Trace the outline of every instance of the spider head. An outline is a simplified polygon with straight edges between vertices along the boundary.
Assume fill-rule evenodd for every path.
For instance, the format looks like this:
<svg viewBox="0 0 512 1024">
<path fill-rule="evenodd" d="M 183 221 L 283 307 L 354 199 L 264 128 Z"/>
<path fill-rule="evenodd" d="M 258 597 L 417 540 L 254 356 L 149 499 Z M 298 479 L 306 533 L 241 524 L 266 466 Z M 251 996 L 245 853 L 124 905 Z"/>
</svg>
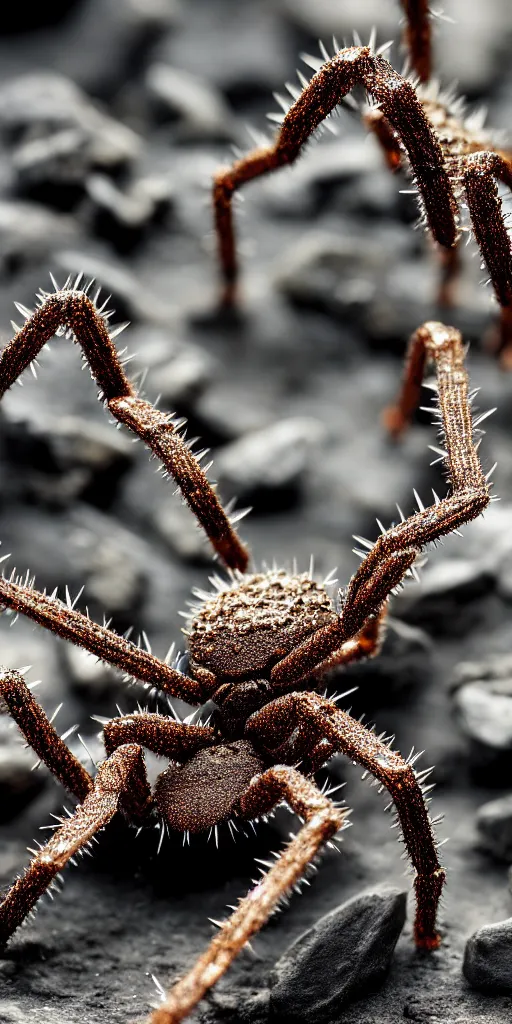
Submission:
<svg viewBox="0 0 512 1024">
<path fill-rule="evenodd" d="M 189 631 L 190 673 L 208 685 L 209 692 L 225 701 L 228 694 L 224 684 L 244 684 L 244 691 L 250 688 L 243 700 L 261 707 L 272 667 L 310 635 L 337 618 L 336 611 L 325 587 L 313 580 L 309 573 L 291 575 L 283 570 L 271 570 L 266 572 L 233 576 L 229 584 L 216 580 L 217 592 L 211 595 L 201 595 L 201 604 L 195 608 Z"/>
</svg>

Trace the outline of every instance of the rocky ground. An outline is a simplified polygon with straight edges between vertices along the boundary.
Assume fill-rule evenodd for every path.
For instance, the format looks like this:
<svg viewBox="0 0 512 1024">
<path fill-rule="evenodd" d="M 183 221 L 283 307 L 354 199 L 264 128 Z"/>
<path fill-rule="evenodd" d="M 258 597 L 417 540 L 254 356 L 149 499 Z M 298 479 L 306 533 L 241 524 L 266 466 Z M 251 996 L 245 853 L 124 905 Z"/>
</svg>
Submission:
<svg viewBox="0 0 512 1024">
<path fill-rule="evenodd" d="M 217 316 L 207 185 L 232 144 L 247 147 L 246 122 L 262 130 L 274 91 L 293 76 L 299 51 L 317 52 L 316 38 L 378 28 L 381 41 L 398 36 L 398 4 L 333 0 L 203 0 L 85 0 L 66 4 L 53 0 L 30 28 L 20 7 L 4 17 L 0 38 L 0 322 L 7 341 L 14 300 L 32 307 L 35 291 L 82 269 L 111 295 L 136 370 L 148 369 L 145 392 L 189 418 L 190 430 L 213 448 L 221 493 L 255 509 L 241 527 L 258 566 L 264 560 L 306 569 L 312 552 L 319 576 L 337 566 L 341 582 L 355 570 L 351 534 L 376 537 L 375 517 L 391 523 L 397 502 L 411 512 L 413 486 L 424 499 L 444 485 L 427 452 L 434 435 L 423 412 L 399 448 L 385 441 L 378 417 L 396 389 L 407 333 L 435 315 L 435 266 L 425 238 L 413 230 L 414 202 L 389 175 L 356 118 L 341 114 L 338 137 L 315 141 L 295 168 L 248 188 L 237 214 L 244 258 L 243 310 L 238 318 Z M 442 911 L 443 945 L 429 957 L 413 951 L 411 884 L 381 799 L 342 758 L 329 767 L 354 812 L 339 853 L 326 852 L 312 886 L 275 917 L 190 1019 L 206 1022 L 343 1021 L 347 1024 L 492 1024 L 512 1019 L 512 922 L 480 935 L 478 929 L 512 918 L 506 865 L 512 862 L 511 766 L 512 762 L 512 511 L 511 384 L 483 348 L 496 309 L 468 249 L 457 307 L 449 315 L 472 343 L 468 366 L 483 409 L 496 406 L 481 451 L 487 469 L 497 460 L 496 488 L 503 501 L 431 555 L 420 585 L 411 584 L 393 606 L 391 626 L 382 656 L 332 679 L 334 689 L 359 688 L 346 702 L 395 736 L 399 750 L 425 749 L 424 766 L 436 764 L 434 811 L 446 815 L 439 829 L 449 879 Z M 157 655 L 180 638 L 180 615 L 193 585 L 205 586 L 212 562 L 189 516 L 142 451 L 110 426 L 73 347 L 59 340 L 42 357 L 38 381 L 28 375 L 2 402 L 0 536 L 15 565 L 35 573 L 40 586 L 80 589 L 93 615 L 111 615 L 116 629 L 145 630 Z M 18 934 L 0 960 L 0 1023 L 125 1024 L 141 1020 L 158 996 L 151 974 L 165 987 L 202 951 L 225 907 L 243 894 L 255 872 L 254 857 L 265 858 L 297 823 L 282 810 L 251 839 L 221 831 L 218 849 L 200 836 L 184 849 L 180 836 L 165 840 L 158 855 L 159 832 L 136 836 L 119 821 L 106 830 L 92 860 L 66 872 L 64 891 Z M 58 721 L 61 732 L 76 723 L 94 758 L 101 756 L 94 715 L 135 708 L 137 697 L 115 675 L 20 619 L 12 629 L 5 615 L 1 622 L 0 661 L 12 667 L 25 666 L 47 712 L 62 703 Z M 509 54 L 512 21 L 507 0 L 468 4 L 454 0 L 436 30 L 438 68 L 444 82 L 456 77 L 472 104 L 487 103 L 490 125 L 507 130 L 512 100 Z M 22 869 L 37 831 L 62 807 L 63 792 L 19 745 L 4 716 L 0 721 L 0 876 L 5 886 Z M 291 942 L 348 898 L 362 896 L 356 908 L 371 906 L 372 926 L 351 905 L 319 930 L 324 946 L 314 971 L 327 988 L 346 961 L 358 983 L 379 959 L 366 934 L 388 935 L 391 969 L 375 995 L 354 982 L 331 1015 L 309 996 L 298 1009 L 292 1005 L 294 954 L 274 967 Z M 395 887 L 392 898 L 376 891 L 383 882 Z M 402 892 L 409 894 L 403 934 Z M 86 757 L 75 734 L 71 744 Z"/>
</svg>

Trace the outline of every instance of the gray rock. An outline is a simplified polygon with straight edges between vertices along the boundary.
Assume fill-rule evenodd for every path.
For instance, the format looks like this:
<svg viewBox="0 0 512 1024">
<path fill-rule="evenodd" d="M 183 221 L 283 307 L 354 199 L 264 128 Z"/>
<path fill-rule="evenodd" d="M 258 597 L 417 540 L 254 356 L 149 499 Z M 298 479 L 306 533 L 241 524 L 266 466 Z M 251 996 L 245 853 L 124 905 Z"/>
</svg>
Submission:
<svg viewBox="0 0 512 1024">
<path fill-rule="evenodd" d="M 491 757 L 505 754 L 509 755 L 512 750 L 512 677 L 504 680 L 478 681 L 467 683 L 456 690 L 453 701 L 455 716 L 462 731 L 472 741 L 475 753 Z"/>
<path fill-rule="evenodd" d="M 39 412 L 32 418 L 33 406 L 24 405 L 22 412 L 12 414 L 4 420 L 4 432 L 9 460 L 13 462 L 19 475 L 24 474 L 24 487 L 39 500 L 60 504 L 65 504 L 77 498 L 84 498 L 104 509 L 111 503 L 121 479 L 133 462 L 134 450 L 128 437 L 105 423 L 93 423 L 79 416 L 52 417 Z"/>
<path fill-rule="evenodd" d="M 214 377 L 216 366 L 214 359 L 205 351 L 198 346 L 176 342 L 174 346 L 174 351 L 167 361 L 151 369 L 148 375 L 147 383 L 151 390 L 161 394 L 164 403 L 171 409 L 186 409 L 197 400 Z"/>
<path fill-rule="evenodd" d="M 93 278 L 106 294 L 111 296 L 112 300 L 111 308 L 115 310 L 116 320 L 133 320 L 168 325 L 174 317 L 174 311 L 169 305 L 158 298 L 139 282 L 135 276 L 114 260 L 109 260 L 77 250 L 67 249 L 58 252 L 54 258 L 59 270 L 59 280 L 63 276 L 82 274 L 86 280 Z"/>
<path fill-rule="evenodd" d="M 467 981 L 474 988 L 493 994 L 512 992 L 512 917 L 499 923 L 485 926 L 476 931 L 469 939 L 466 945 L 463 966 L 463 971 Z"/>
<path fill-rule="evenodd" d="M 280 421 L 265 429 L 251 433 L 228 445 L 221 450 L 215 460 L 215 470 L 217 478 L 226 491 L 242 500 L 250 501 L 254 506 L 263 501 L 267 505 L 271 495 L 276 496 L 295 491 L 310 460 L 313 451 L 319 444 L 324 434 L 322 424 L 313 418 L 296 417 Z"/>
<path fill-rule="evenodd" d="M 177 122 L 177 137 L 189 140 L 211 139 L 232 140 L 236 133 L 232 113 L 220 92 L 213 87 L 211 83 L 182 69 L 178 69 L 163 63 L 154 63 L 148 70 L 146 77 L 146 86 L 149 98 L 157 114 L 162 119 Z"/>
<path fill-rule="evenodd" d="M 32 770 L 37 758 L 31 750 L 25 749 L 23 739 L 12 719 L 6 715 L 0 715 L 0 821 L 5 822 L 16 816 L 40 793 L 47 779 L 43 773 Z"/>
<path fill-rule="evenodd" d="M 71 216 L 49 210 L 39 203 L 10 199 L 6 201 L 0 200 L 0 271 L 2 275 L 11 272 L 24 264 L 44 259 L 54 246 L 75 244 L 81 233 L 78 222 Z"/>
<path fill-rule="evenodd" d="M 20 179 L 20 187 L 50 182 L 56 185 L 82 181 L 86 172 L 93 167 L 112 170 L 132 162 L 139 152 L 141 141 L 133 131 L 97 108 L 72 80 L 47 70 L 20 76 L 3 83 L 0 88 L 0 134 L 9 138 L 15 133 L 19 141 L 13 153 L 13 162 Z"/>
<path fill-rule="evenodd" d="M 163 177 L 151 177 L 138 179 L 125 190 L 120 189 L 106 174 L 92 174 L 87 178 L 85 185 L 90 202 L 89 215 L 95 233 L 112 241 L 118 249 L 125 251 L 139 242 L 151 224 L 162 219 L 167 214 L 171 207 L 173 192 L 170 182 Z"/>
<path fill-rule="evenodd" d="M 434 558 L 421 573 L 421 585 L 416 587 L 407 587 L 400 596 L 399 605 L 402 615 L 412 622 L 420 624 L 435 632 L 457 634 L 460 629 L 467 630 L 471 625 L 471 618 L 468 614 L 466 605 L 489 593 L 495 586 L 494 572 L 479 560 L 464 559 L 460 558 Z"/>
<path fill-rule="evenodd" d="M 152 521 L 156 531 L 172 552 L 187 562 L 211 565 L 212 557 L 211 549 L 203 533 L 198 526 L 194 517 L 187 506 L 169 496 L 158 504 L 152 514 Z"/>
<path fill-rule="evenodd" d="M 486 803 L 479 808 L 476 819 L 477 828 L 485 846 L 498 858 L 512 863 L 512 794 Z"/>
<path fill-rule="evenodd" d="M 395 946 L 404 925 L 406 913 L 406 894 L 398 889 L 381 887 L 353 898 L 320 919 L 317 924 L 298 939 L 278 961 L 271 978 L 270 1008 L 273 1015 L 281 1015 L 291 1024 L 331 1024 L 351 1001 L 377 989 L 384 979 L 389 967 Z"/>
</svg>

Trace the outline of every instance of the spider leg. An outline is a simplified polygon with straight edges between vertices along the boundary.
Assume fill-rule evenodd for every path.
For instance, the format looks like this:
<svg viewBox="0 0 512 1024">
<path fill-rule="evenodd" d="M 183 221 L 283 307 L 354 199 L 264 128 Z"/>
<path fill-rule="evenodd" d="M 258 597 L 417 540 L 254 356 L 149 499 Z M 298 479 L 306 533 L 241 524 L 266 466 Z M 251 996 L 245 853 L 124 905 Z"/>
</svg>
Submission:
<svg viewBox="0 0 512 1024">
<path fill-rule="evenodd" d="M 223 285 L 222 301 L 225 305 L 235 302 L 238 266 L 232 211 L 232 195 L 248 181 L 294 162 L 305 144 L 321 123 L 356 85 L 362 85 L 377 104 L 389 128 L 398 137 L 408 157 L 429 226 L 436 241 L 449 249 L 456 244 L 458 234 L 457 205 L 439 141 L 410 82 L 395 71 L 386 59 L 369 48 L 356 46 L 340 50 L 316 72 L 284 116 L 275 140 L 250 152 L 229 167 L 220 169 L 214 177 L 213 196 L 214 217 Z"/>
<path fill-rule="evenodd" d="M 363 119 L 366 126 L 375 136 L 380 146 L 388 168 L 393 172 L 401 169 L 403 162 L 403 154 L 396 134 L 380 110 L 376 109 L 366 112 Z"/>
<path fill-rule="evenodd" d="M 180 762 L 188 760 L 198 751 L 216 743 L 214 728 L 177 722 L 171 718 L 155 713 L 144 712 L 126 715 L 113 719 L 104 726 L 104 740 L 106 752 L 110 754 L 126 743 L 136 743 L 158 755 Z"/>
<path fill-rule="evenodd" d="M 440 940 L 436 930 L 437 907 L 446 874 L 438 859 L 431 824 L 420 785 L 412 766 L 360 722 L 336 707 L 334 703 L 316 694 L 299 692 L 280 697 L 252 715 L 247 724 L 247 734 L 258 750 L 262 748 L 271 755 L 272 748 L 279 746 L 297 728 L 303 733 L 304 747 L 314 754 L 316 747 L 322 756 L 326 739 L 329 749 L 341 752 L 362 766 L 386 787 L 395 805 L 405 844 L 416 873 L 414 884 L 417 906 L 414 932 L 416 945 L 428 949 L 436 948 Z"/>
<path fill-rule="evenodd" d="M 479 152 L 466 157 L 462 163 L 464 186 L 474 234 L 492 283 L 498 301 L 501 307 L 501 335 L 499 349 L 503 364 L 512 369 L 512 248 L 504 217 L 497 185 L 497 179 L 512 190 L 512 162 L 495 152 Z"/>
<path fill-rule="evenodd" d="M 345 642 L 314 669 L 314 676 L 318 678 L 327 672 L 337 667 L 345 665 L 376 656 L 379 652 L 384 638 L 385 626 L 385 620 L 387 612 L 387 601 L 376 614 L 369 616 L 360 632 L 352 639 Z"/>
<path fill-rule="evenodd" d="M 43 710 L 33 696 L 21 674 L 15 670 L 0 669 L 0 710 L 3 703 L 23 734 L 27 742 L 41 760 L 68 791 L 80 801 L 84 800 L 93 787 L 93 779 L 59 736 Z"/>
<path fill-rule="evenodd" d="M 236 910 L 223 924 L 205 952 L 190 971 L 175 984 L 160 1007 L 151 1014 L 151 1024 L 174 1024 L 183 1019 L 223 974 L 251 937 L 262 928 L 283 897 L 299 882 L 307 867 L 324 844 L 343 827 L 346 811 L 336 808 L 332 802 L 322 795 L 315 785 L 293 768 L 278 766 L 268 770 L 253 780 L 249 788 L 239 801 L 237 814 L 247 820 L 268 811 L 283 798 L 304 821 L 304 825 L 287 846 L 276 862 L 245 898 L 241 899 Z"/>
<path fill-rule="evenodd" d="M 482 470 L 473 436 L 473 426 L 468 390 L 468 378 L 464 366 L 464 348 L 459 331 L 431 321 L 418 329 L 411 339 L 402 392 L 397 406 L 387 413 L 387 422 L 397 435 L 406 422 L 419 388 L 427 359 L 432 359 L 436 364 L 440 420 L 444 435 L 443 457 L 450 476 L 452 493 L 443 499 L 436 499 L 434 505 L 424 508 L 380 535 L 352 578 L 343 597 L 343 607 L 337 621 L 319 630 L 273 667 L 271 680 L 275 687 L 288 687 L 307 676 L 336 649 L 362 629 L 368 616 L 375 613 L 403 579 L 423 547 L 478 516 L 490 502 L 489 487 Z"/>
<path fill-rule="evenodd" d="M 143 820 L 151 804 L 151 795 L 146 776 L 142 752 L 139 746 L 131 744 L 121 747 L 100 766 L 93 788 L 71 818 L 65 819 L 47 844 L 37 851 L 24 875 L 15 882 L 0 905 L 0 944 L 5 944 L 69 860 L 84 848 L 98 831 L 109 822 L 118 808 L 120 798 L 124 795 L 124 807 L 128 804 L 135 820 Z"/>
<path fill-rule="evenodd" d="M 401 0 L 406 19 L 403 36 L 403 45 L 409 57 L 412 68 L 423 82 L 428 82 L 431 76 L 432 66 L 432 34 L 430 20 L 431 15 L 428 0 Z"/>
<path fill-rule="evenodd" d="M 0 607 L 7 607 L 26 616 L 55 634 L 79 646 L 126 673 L 130 676 L 174 697 L 178 697 L 192 704 L 202 704 L 205 698 L 202 687 L 194 680 L 186 676 L 128 640 L 109 629 L 94 622 L 68 604 L 19 582 L 0 576 Z"/>
<path fill-rule="evenodd" d="M 244 571 L 248 562 L 248 555 L 199 462 L 167 414 L 161 412 L 139 396 L 127 376 L 103 318 L 85 293 L 66 289 L 46 297 L 3 351 L 0 358 L 0 398 L 9 389 L 60 327 L 66 326 L 82 349 L 94 379 L 109 410 L 117 420 L 130 428 L 151 450 L 177 482 L 184 498 L 209 538 L 215 550 L 228 567 Z"/>
</svg>

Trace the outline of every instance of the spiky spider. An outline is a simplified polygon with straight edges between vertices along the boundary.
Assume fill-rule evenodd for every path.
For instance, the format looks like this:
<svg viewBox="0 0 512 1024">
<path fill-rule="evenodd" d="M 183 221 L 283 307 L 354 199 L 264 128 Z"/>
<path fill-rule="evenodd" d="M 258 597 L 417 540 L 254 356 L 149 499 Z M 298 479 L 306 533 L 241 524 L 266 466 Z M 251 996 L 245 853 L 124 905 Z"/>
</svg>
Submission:
<svg viewBox="0 0 512 1024">
<path fill-rule="evenodd" d="M 18 878 L 0 905 L 0 941 L 5 944 L 64 866 L 120 809 L 131 823 L 143 826 L 158 817 L 169 829 L 199 833 L 229 819 L 255 820 L 285 800 L 303 825 L 269 871 L 239 904 L 190 972 L 180 979 L 151 1018 L 152 1024 L 168 1024 L 181 1020 L 205 994 L 302 875 L 321 847 L 342 829 L 347 815 L 314 785 L 313 775 L 338 751 L 359 764 L 389 791 L 415 873 L 416 915 L 414 929 L 416 946 L 431 950 L 439 944 L 435 915 L 446 872 L 440 864 L 425 798 L 425 778 L 386 741 L 315 691 L 327 670 L 378 653 L 389 596 L 400 586 L 422 547 L 482 513 L 491 498 L 474 442 L 462 339 L 457 331 L 436 323 L 426 324 L 413 335 L 404 393 L 397 406 L 407 417 L 413 388 L 418 388 L 425 364 L 432 361 L 436 366 L 440 421 L 445 435 L 445 460 L 452 491 L 386 531 L 362 553 L 363 562 L 335 603 L 310 573 L 292 574 L 279 570 L 246 572 L 249 557 L 199 463 L 172 420 L 140 397 L 126 375 L 104 319 L 85 291 L 68 288 L 41 294 L 35 312 L 19 307 L 27 321 L 0 356 L 0 395 L 13 384 L 57 331 L 79 343 L 108 411 L 145 441 L 175 480 L 230 574 L 211 594 L 201 594 L 188 629 L 189 676 L 79 612 L 69 598 L 65 602 L 34 589 L 32 581 L 0 577 L 0 606 L 20 613 L 160 692 L 198 706 L 212 700 L 216 706 L 213 725 L 191 725 L 157 713 L 141 712 L 112 719 L 103 729 L 107 757 L 93 779 L 60 738 L 18 671 L 4 670 L 0 676 L 0 697 L 38 757 L 80 803 L 73 816 L 63 820 L 48 843 L 36 852 L 24 875 Z M 143 747 L 169 760 L 151 792 L 144 765 Z"/>
<path fill-rule="evenodd" d="M 444 267 L 440 303 L 450 304 L 452 286 L 458 267 L 458 248 L 461 232 L 458 204 L 465 197 L 473 231 L 501 309 L 500 337 L 497 346 L 504 364 L 512 368 L 512 246 L 503 214 L 497 181 L 512 189 L 512 164 L 509 154 L 496 148 L 482 133 L 478 114 L 464 119 L 464 104 L 449 93 L 440 92 L 437 85 L 419 86 L 419 79 L 401 76 L 382 55 L 388 44 L 376 50 L 374 32 L 368 46 L 357 45 L 337 50 L 331 58 L 321 43 L 322 58 L 304 56 L 304 61 L 316 71 L 309 82 L 301 72 L 297 72 L 301 88 L 286 84 L 293 102 L 275 93 L 283 113 L 268 116 L 281 125 L 275 139 L 269 143 L 263 138 L 260 146 L 216 173 L 213 188 L 214 215 L 222 280 L 221 302 L 228 306 L 235 303 L 239 272 L 232 212 L 233 195 L 246 182 L 294 162 L 313 133 L 340 103 L 354 100 L 349 94 L 357 86 L 364 87 L 374 106 L 365 116 L 366 125 L 375 133 L 393 170 L 406 165 L 415 182 L 423 221 L 442 254 Z"/>
</svg>

